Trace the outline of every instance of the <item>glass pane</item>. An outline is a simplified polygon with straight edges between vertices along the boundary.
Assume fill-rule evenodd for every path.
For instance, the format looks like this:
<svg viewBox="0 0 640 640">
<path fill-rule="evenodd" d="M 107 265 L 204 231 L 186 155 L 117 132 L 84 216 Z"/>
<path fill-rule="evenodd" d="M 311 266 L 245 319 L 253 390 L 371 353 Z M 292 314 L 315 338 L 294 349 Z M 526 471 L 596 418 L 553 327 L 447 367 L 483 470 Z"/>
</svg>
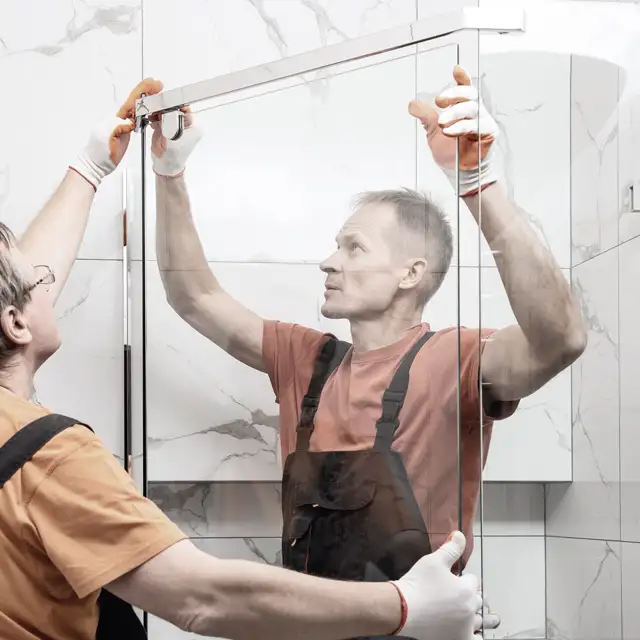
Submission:
<svg viewBox="0 0 640 640">
<path fill-rule="evenodd" d="M 151 153 L 146 159 L 146 459 L 149 496 L 204 549 L 220 556 L 256 559 L 322 575 L 355 578 L 349 571 L 368 571 L 357 579 L 384 579 L 405 572 L 416 560 L 405 544 L 389 552 L 392 539 L 404 528 L 422 531 L 414 542 L 423 554 L 438 548 L 453 529 L 464 529 L 471 541 L 472 508 L 462 510 L 460 495 L 471 505 L 477 500 L 479 478 L 460 492 L 460 464 L 459 297 L 459 216 L 455 176 L 447 178 L 434 160 L 421 121 L 436 96 L 452 82 L 453 69 L 461 60 L 457 41 L 452 36 L 425 51 L 408 50 L 327 71 L 314 77 L 197 110 L 195 120 L 205 133 L 189 160 L 184 177 L 194 224 L 179 201 L 182 179 L 154 178 Z M 307 448 L 304 438 L 307 411 L 301 408 L 328 332 L 349 344 L 324 388 Z M 374 523 L 384 543 L 372 541 L 353 552 L 363 558 L 355 569 L 345 567 L 345 560 L 321 549 L 335 532 L 325 521 L 332 504 L 343 517 L 345 540 L 355 542 Z M 424 336 L 429 338 L 416 355 L 398 425 L 394 424 L 397 397 L 383 404 L 383 396 L 408 352 Z M 404 486 L 391 477 L 391 466 L 399 463 L 406 469 L 410 491 L 400 502 L 390 499 Z M 293 525 L 305 517 L 314 523 L 312 552 L 307 559 L 297 552 L 312 540 L 309 527 L 298 532 Z"/>
</svg>

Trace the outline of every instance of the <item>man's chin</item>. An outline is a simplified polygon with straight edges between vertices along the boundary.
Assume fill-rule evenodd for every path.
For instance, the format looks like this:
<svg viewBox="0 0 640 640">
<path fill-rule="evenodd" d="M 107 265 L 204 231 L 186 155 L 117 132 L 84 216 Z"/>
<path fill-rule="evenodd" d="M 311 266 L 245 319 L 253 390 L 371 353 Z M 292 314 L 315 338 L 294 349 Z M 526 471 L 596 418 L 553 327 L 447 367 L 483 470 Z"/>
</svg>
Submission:
<svg viewBox="0 0 640 640">
<path fill-rule="evenodd" d="M 325 303 L 321 308 L 321 313 L 325 318 L 330 319 L 345 319 L 347 316 L 344 310 L 337 308 L 336 306 Z"/>
</svg>

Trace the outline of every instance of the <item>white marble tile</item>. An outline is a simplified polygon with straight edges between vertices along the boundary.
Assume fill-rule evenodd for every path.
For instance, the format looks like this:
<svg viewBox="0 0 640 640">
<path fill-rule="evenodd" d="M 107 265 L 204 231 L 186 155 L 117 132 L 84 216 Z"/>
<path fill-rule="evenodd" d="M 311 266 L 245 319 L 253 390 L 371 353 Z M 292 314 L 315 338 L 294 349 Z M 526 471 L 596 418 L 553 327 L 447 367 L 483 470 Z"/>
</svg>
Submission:
<svg viewBox="0 0 640 640">
<path fill-rule="evenodd" d="M 548 537 L 546 546 L 547 614 L 547 638 L 561 640 L 616 640 L 621 638 L 621 580 L 620 543 L 597 540 L 586 540 Z"/>
<path fill-rule="evenodd" d="M 474 529 L 476 535 L 485 537 L 506 536 L 544 536 L 544 486 L 540 484 L 514 483 L 489 483 L 485 481 L 482 490 L 482 508 L 478 507 Z"/>
<path fill-rule="evenodd" d="M 3 100 L 0 106 L 0 121 L 11 124 L 5 127 L 0 153 L 0 217 L 19 233 L 46 202 L 65 174 L 67 167 L 83 149 L 93 126 L 103 117 L 114 115 L 117 108 L 140 78 L 140 0 L 117 2 L 110 0 L 90 4 L 66 0 L 28 0 L 20 3 L 4 3 L 0 9 L 0 81 L 17 100 Z M 120 171 L 104 182 L 97 196 L 80 254 L 82 258 L 118 259 L 121 255 L 122 229 L 122 195 Z"/>
<path fill-rule="evenodd" d="M 452 0 L 445 5 L 441 0 L 417 0 L 418 14 L 418 20 L 425 20 L 437 15 L 454 11 L 466 7 L 476 7 L 480 5 L 480 0 Z"/>
<path fill-rule="evenodd" d="M 623 242 L 640 235 L 640 161 L 638 157 L 637 150 L 640 143 L 640 93 L 627 96 L 619 103 L 619 197 L 620 201 L 619 240 Z M 627 72 L 640 75 L 640 69 L 633 68 Z M 631 189 L 635 182 L 635 202 L 632 202 L 632 194 Z M 639 210 L 635 211 L 634 207 Z"/>
<path fill-rule="evenodd" d="M 546 482 L 567 481 L 571 479 L 571 370 L 565 370 L 533 395 L 522 400 L 518 409 L 512 417 L 495 423 L 490 449 L 484 474 L 485 481 L 498 482 Z M 482 268 L 482 276 L 479 280 L 478 268 L 460 268 L 461 304 L 459 324 L 470 327 L 499 328 L 516 322 L 496 268 Z M 437 329 L 458 324 L 457 295 L 458 269 L 452 268 L 439 291 L 427 308 L 424 317 Z"/>
<path fill-rule="evenodd" d="M 637 295 L 640 278 L 640 238 L 635 238 L 619 246 L 620 274 L 619 293 L 620 317 L 620 442 L 621 520 L 621 540 L 640 542 L 640 430 L 638 426 L 638 417 L 640 413 L 640 336 L 638 332 L 638 323 L 640 316 L 640 303 Z"/>
<path fill-rule="evenodd" d="M 153 481 L 190 481 L 207 480 L 280 481 L 281 473 L 277 420 L 278 410 L 268 377 L 237 362 L 188 326 L 167 304 L 155 263 L 149 263 L 147 298 L 148 318 L 147 376 L 148 440 L 149 479 Z M 215 272 L 223 286 L 243 303 L 264 317 L 298 322 L 307 326 L 326 329 L 344 336 L 344 324 L 325 320 L 319 315 L 318 304 L 322 289 L 322 274 L 316 265 L 266 265 L 216 264 Z M 135 270 L 139 274 L 140 263 L 135 263 Z"/>
<path fill-rule="evenodd" d="M 76 262 L 56 307 L 56 314 L 63 341 L 61 349 L 40 370 L 35 381 L 37 400 L 45 406 L 89 424 L 112 452 L 122 458 L 124 442 L 123 403 L 123 308 L 122 263 L 117 261 L 93 261 L 82 260 Z"/>
<path fill-rule="evenodd" d="M 149 496 L 185 533 L 194 538 L 278 537 L 282 535 L 281 494 L 280 483 L 219 482 L 215 483 L 183 484 L 155 483 L 149 484 Z"/>
<path fill-rule="evenodd" d="M 144 74 L 162 78 L 166 87 L 175 87 L 264 63 L 414 21 L 416 16 L 415 0 L 351 0 L 347 3 L 336 0 L 250 0 L 246 2 L 221 3 L 214 0 L 165 0 L 161 3 L 147 1 L 144 5 Z"/>
<path fill-rule="evenodd" d="M 497 141 L 496 163 L 508 186 L 509 195 L 534 228 L 539 238 L 551 251 L 561 267 L 570 267 L 570 92 L 570 69 L 568 57 L 551 54 L 532 54 L 525 52 L 491 53 L 484 51 L 484 38 L 480 37 L 480 69 L 483 79 L 482 100 L 499 125 L 500 135 Z M 482 265 L 492 264 L 492 257 L 483 246 Z M 554 152 L 549 152 L 551 140 Z"/>
<path fill-rule="evenodd" d="M 415 122 L 407 112 L 407 106 L 415 93 L 415 59 L 404 58 L 323 80 L 281 90 L 202 112 L 197 116 L 206 133 L 190 159 L 186 175 L 194 214 L 206 254 L 211 260 L 305 262 L 320 262 L 333 251 L 335 235 L 349 214 L 352 197 L 361 191 L 415 185 Z M 148 257 L 154 257 L 155 194 L 153 174 L 148 170 Z"/>
<path fill-rule="evenodd" d="M 617 248 L 598 256 L 573 269 L 574 290 L 579 299 L 588 333 L 588 345 L 586 351 L 572 367 L 573 421 L 573 484 L 569 486 L 550 486 L 547 499 L 547 531 L 549 535 L 571 536 L 606 539 L 620 539 L 620 503 L 618 426 L 619 404 L 618 348 L 618 289 L 617 284 L 618 262 Z"/>
<path fill-rule="evenodd" d="M 619 67 L 609 62 L 581 56 L 571 56 L 571 173 L 572 183 L 571 196 L 572 265 L 576 265 L 618 244 L 618 121 Z"/>
<path fill-rule="evenodd" d="M 271 564 L 280 564 L 280 540 L 269 538 L 237 538 L 235 539 L 205 539 L 195 540 L 196 545 L 204 551 L 219 558 L 248 560 Z M 203 637 L 184 632 L 165 621 L 154 616 L 149 616 L 148 636 L 154 640 L 178 640 L 197 639 Z"/>
<path fill-rule="evenodd" d="M 622 637 L 626 640 L 634 640 L 640 637 L 640 609 L 637 605 L 640 598 L 640 584 L 637 577 L 640 573 L 640 545 L 636 543 L 628 543 L 622 542 L 621 547 L 622 589 Z"/>
<path fill-rule="evenodd" d="M 501 619 L 501 625 L 495 630 L 485 630 L 484 635 L 485 639 L 512 638 L 536 639 L 545 637 L 545 537 L 484 537 L 482 540 L 476 535 L 474 550 L 465 571 L 474 574 L 482 579 L 483 594 L 491 612 L 497 613 Z"/>
<path fill-rule="evenodd" d="M 149 477 L 152 481 L 280 480 L 280 469 L 277 419 L 278 411 L 268 379 L 234 360 L 193 330 L 167 305 L 155 263 L 148 263 L 147 308 L 148 312 L 147 385 Z M 568 478 L 568 441 L 564 436 L 569 434 L 568 377 L 561 375 L 525 402 L 515 416 L 496 427 L 488 462 L 486 479 L 494 481 L 550 481 Z M 327 321 L 319 314 L 322 274 L 315 265 L 235 264 L 215 264 L 214 269 L 224 287 L 250 308 L 265 317 L 291 321 L 333 332 L 340 337 L 350 339 L 346 322 Z M 456 324 L 456 272 L 454 270 L 425 315 L 436 329 Z M 487 270 L 485 295 L 493 304 L 484 304 L 482 319 L 485 326 L 502 326 L 512 320 L 497 274 Z M 462 269 L 465 304 L 462 315 L 463 325 L 477 326 L 477 274 L 477 269 Z M 522 451 L 522 459 L 514 455 L 514 451 Z"/>
</svg>

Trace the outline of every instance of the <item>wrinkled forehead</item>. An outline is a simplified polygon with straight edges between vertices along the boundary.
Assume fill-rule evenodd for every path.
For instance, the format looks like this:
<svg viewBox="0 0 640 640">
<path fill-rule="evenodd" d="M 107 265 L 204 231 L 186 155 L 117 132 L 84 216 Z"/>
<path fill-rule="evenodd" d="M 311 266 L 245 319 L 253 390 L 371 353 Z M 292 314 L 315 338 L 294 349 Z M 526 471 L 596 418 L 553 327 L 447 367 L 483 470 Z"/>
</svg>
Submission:
<svg viewBox="0 0 640 640">
<path fill-rule="evenodd" d="M 372 240 L 389 240 L 389 234 L 395 232 L 397 228 L 396 216 L 393 206 L 385 203 L 386 204 L 367 204 L 359 207 L 350 215 L 341 228 L 338 234 L 339 238 L 349 237 L 355 235 L 360 235 Z"/>
</svg>

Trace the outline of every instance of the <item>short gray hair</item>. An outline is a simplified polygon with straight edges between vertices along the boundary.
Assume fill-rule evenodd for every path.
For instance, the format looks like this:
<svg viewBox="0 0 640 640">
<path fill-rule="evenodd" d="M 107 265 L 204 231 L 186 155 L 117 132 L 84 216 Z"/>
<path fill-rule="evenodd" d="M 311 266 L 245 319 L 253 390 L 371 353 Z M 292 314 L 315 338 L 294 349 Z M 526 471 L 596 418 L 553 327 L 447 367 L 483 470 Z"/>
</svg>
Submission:
<svg viewBox="0 0 640 640">
<path fill-rule="evenodd" d="M 21 311 L 30 299 L 30 293 L 29 286 L 20 271 L 16 266 L 10 252 L 16 244 L 15 236 L 7 226 L 0 222 L 0 314 L 9 306 L 14 306 Z M 6 364 L 7 360 L 12 356 L 16 349 L 15 345 L 0 331 L 0 367 Z"/>
<path fill-rule="evenodd" d="M 408 188 L 394 190 L 385 190 L 364 192 L 355 197 L 355 208 L 373 204 L 388 204 L 393 205 L 400 227 L 423 239 L 424 243 L 424 257 L 428 262 L 431 283 L 423 297 L 423 304 L 427 302 L 436 292 L 440 287 L 449 269 L 453 254 L 453 235 L 451 227 L 443 210 L 429 199 L 425 194 Z"/>
</svg>

